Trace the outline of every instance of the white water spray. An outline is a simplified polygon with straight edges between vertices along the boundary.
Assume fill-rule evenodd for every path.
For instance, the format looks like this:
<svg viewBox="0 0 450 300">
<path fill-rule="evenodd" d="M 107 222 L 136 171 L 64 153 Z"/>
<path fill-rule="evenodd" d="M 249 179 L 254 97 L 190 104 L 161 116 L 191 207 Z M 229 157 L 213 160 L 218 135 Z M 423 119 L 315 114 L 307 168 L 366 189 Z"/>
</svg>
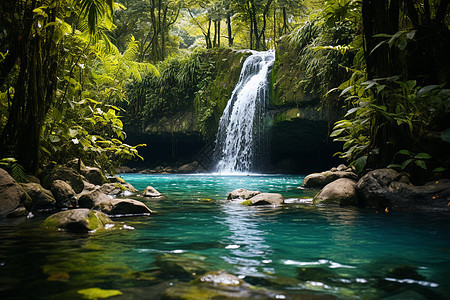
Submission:
<svg viewBox="0 0 450 300">
<path fill-rule="evenodd" d="M 216 137 L 215 156 L 217 162 L 216 171 L 220 173 L 248 173 L 254 171 L 259 167 L 256 164 L 262 160 L 261 158 L 267 148 L 265 119 L 266 119 L 266 110 L 269 94 L 269 77 L 275 58 L 275 54 L 273 50 L 262 52 L 252 51 L 252 55 L 246 59 L 242 68 L 239 81 L 236 86 L 219 122 L 218 132 Z"/>
</svg>

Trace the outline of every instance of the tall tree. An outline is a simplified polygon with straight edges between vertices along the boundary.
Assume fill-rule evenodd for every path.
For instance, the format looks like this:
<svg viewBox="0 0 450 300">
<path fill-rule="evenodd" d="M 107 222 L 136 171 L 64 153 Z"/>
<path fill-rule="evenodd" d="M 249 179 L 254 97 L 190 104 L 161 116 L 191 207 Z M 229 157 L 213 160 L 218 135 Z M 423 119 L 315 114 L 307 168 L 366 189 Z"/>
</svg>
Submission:
<svg viewBox="0 0 450 300">
<path fill-rule="evenodd" d="M 62 40 L 63 36 L 59 27 L 67 15 L 71 15 L 75 20 L 81 17 L 86 20 L 89 32 L 93 38 L 99 33 L 98 28 L 99 20 L 106 17 L 112 17 L 112 1 L 81 0 L 74 3 L 78 6 L 72 6 L 72 1 L 40 0 L 27 1 L 23 0 L 2 2 L 0 6 L 2 27 L 5 33 L 2 39 L 2 52 L 7 53 L 6 59 L 1 62 L 1 71 L 2 85 L 6 80 L 14 90 L 14 94 L 9 96 L 8 100 L 9 104 L 8 120 L 2 131 L 0 145 L 2 155 L 8 155 L 16 157 L 27 170 L 35 173 L 38 169 L 41 134 L 46 114 L 53 104 L 57 85 L 57 73 L 59 58 L 64 50 Z M 17 76 L 12 69 L 17 68 Z"/>
</svg>

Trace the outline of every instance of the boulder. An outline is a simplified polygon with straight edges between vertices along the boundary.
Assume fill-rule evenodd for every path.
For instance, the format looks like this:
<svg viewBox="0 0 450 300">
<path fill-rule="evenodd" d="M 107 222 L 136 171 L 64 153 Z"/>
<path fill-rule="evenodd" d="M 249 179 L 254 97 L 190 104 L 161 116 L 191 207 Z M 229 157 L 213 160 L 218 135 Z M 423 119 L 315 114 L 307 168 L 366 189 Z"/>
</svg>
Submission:
<svg viewBox="0 0 450 300">
<path fill-rule="evenodd" d="M 50 189 L 56 201 L 56 204 L 57 208 L 61 209 L 65 209 L 71 207 L 76 207 L 77 205 L 77 199 L 74 191 L 70 185 L 66 182 L 61 180 L 55 180 L 52 185 Z"/>
<path fill-rule="evenodd" d="M 88 181 L 83 180 L 84 188 L 82 192 L 83 194 L 89 192 L 93 191 L 100 188 L 100 186 L 97 186 L 93 184 L 88 182 Z"/>
<path fill-rule="evenodd" d="M 27 194 L 31 198 L 24 203 L 28 211 L 45 211 L 52 210 L 56 208 L 56 203 L 55 199 L 50 191 L 44 188 L 40 184 L 34 183 L 22 183 L 22 187 Z"/>
<path fill-rule="evenodd" d="M 358 206 L 358 200 L 355 188 L 356 181 L 346 178 L 340 178 L 328 184 L 323 188 L 319 194 L 314 197 L 313 204 L 331 204 L 343 206 Z"/>
<path fill-rule="evenodd" d="M 105 201 L 109 201 L 111 198 L 100 190 L 93 190 L 95 191 L 90 192 L 80 195 L 78 200 L 78 204 L 80 208 L 85 208 L 92 209 L 99 203 Z"/>
<path fill-rule="evenodd" d="M 107 182 L 107 180 L 100 169 L 99 168 L 91 167 L 85 167 L 85 168 L 81 170 L 81 174 L 87 179 L 89 183 L 91 183 L 95 185 L 101 185 Z"/>
<path fill-rule="evenodd" d="M 0 216 L 5 215 L 12 212 L 22 204 L 26 199 L 26 195 L 21 187 L 5 170 L 0 168 Z"/>
<path fill-rule="evenodd" d="M 260 193 L 253 197 L 241 203 L 241 204 L 246 205 L 256 206 L 261 205 L 271 205 L 278 206 L 283 204 L 284 203 L 284 199 L 281 194 L 275 193 Z"/>
<path fill-rule="evenodd" d="M 145 204 L 139 201 L 131 199 L 113 199 L 109 198 L 108 200 L 104 201 L 97 202 L 94 207 L 95 210 L 99 210 L 110 216 L 138 215 L 150 215 L 152 212 Z"/>
<path fill-rule="evenodd" d="M 178 172 L 181 173 L 192 173 L 196 171 L 199 165 L 200 164 L 196 161 L 193 162 L 188 164 L 185 164 L 178 168 Z"/>
<path fill-rule="evenodd" d="M 62 180 L 67 182 L 73 189 L 77 194 L 82 192 L 84 188 L 84 182 L 83 184 L 84 177 L 72 169 L 67 167 L 57 167 L 46 174 L 42 181 L 42 185 L 49 190 L 52 184 L 56 180 Z"/>
<path fill-rule="evenodd" d="M 156 190 L 156 189 L 151 186 L 147 186 L 144 191 L 143 194 L 144 197 L 160 197 L 163 195 Z"/>
<path fill-rule="evenodd" d="M 56 230 L 64 230 L 70 232 L 81 233 L 85 233 L 95 231 L 99 229 L 103 229 L 106 224 L 113 224 L 112 220 L 107 217 L 104 213 L 87 209 L 80 208 L 82 209 L 77 209 L 62 211 L 52 215 L 45 220 L 42 225 L 45 228 Z"/>
<path fill-rule="evenodd" d="M 81 195 L 78 201 L 79 207 L 83 208 L 87 208 L 96 210 L 100 210 L 108 215 L 134 215 L 151 214 L 152 212 L 146 205 L 139 201 L 130 199 L 113 199 L 99 190 L 95 191 Z"/>
<path fill-rule="evenodd" d="M 307 188 L 322 188 L 328 184 L 338 179 L 342 178 L 346 178 L 351 179 L 357 181 L 358 177 L 355 173 L 351 172 L 343 171 L 338 171 L 336 168 L 336 171 L 326 171 L 321 173 L 317 173 L 311 174 L 305 177 L 302 183 L 302 187 Z"/>
<path fill-rule="evenodd" d="M 416 210 L 431 210 L 450 211 L 450 207 L 448 204 L 450 201 L 450 179 L 443 179 L 428 183 L 422 186 L 414 186 L 408 183 L 406 177 L 394 170 L 388 169 L 380 169 L 369 172 L 359 180 L 355 188 L 361 203 L 364 207 L 371 208 L 383 209 L 387 207 L 391 209 Z"/>
<path fill-rule="evenodd" d="M 121 196 L 127 193 L 132 194 L 137 192 L 137 191 L 131 184 L 127 183 L 106 183 L 101 186 L 99 190 L 104 193 L 108 195 L 115 196 Z"/>
<path fill-rule="evenodd" d="M 242 199 L 246 200 L 251 198 L 262 193 L 259 191 L 250 191 L 242 188 L 232 191 L 228 196 L 228 200 L 237 199 Z"/>
</svg>

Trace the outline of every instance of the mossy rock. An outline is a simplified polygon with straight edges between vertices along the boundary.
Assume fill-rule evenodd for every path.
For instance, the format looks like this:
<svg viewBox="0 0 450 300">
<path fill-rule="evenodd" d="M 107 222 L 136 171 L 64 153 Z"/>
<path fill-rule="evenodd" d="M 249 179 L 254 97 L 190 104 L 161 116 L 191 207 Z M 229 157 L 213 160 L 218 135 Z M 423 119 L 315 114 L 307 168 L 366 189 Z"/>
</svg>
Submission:
<svg viewBox="0 0 450 300">
<path fill-rule="evenodd" d="M 47 229 L 54 230 L 61 230 L 70 232 L 81 233 L 86 233 L 95 231 L 101 229 L 105 228 L 105 224 L 113 224 L 113 221 L 105 214 L 101 212 L 83 208 L 81 209 L 77 209 L 64 211 L 54 214 L 49 217 L 43 222 L 42 227 Z"/>
</svg>

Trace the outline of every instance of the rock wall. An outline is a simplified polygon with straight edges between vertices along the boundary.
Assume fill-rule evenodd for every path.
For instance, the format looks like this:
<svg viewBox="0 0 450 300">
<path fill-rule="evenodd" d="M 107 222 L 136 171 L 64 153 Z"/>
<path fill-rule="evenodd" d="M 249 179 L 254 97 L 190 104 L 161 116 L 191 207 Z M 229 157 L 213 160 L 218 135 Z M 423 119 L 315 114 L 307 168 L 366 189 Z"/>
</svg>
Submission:
<svg viewBox="0 0 450 300">
<path fill-rule="evenodd" d="M 300 173 L 312 171 L 318 168 L 325 169 L 340 162 L 337 158 L 333 158 L 333 154 L 342 148 L 339 144 L 333 143 L 329 136 L 333 123 L 341 117 L 342 113 L 341 109 L 330 109 L 322 106 L 320 97 L 303 90 L 301 82 L 308 79 L 299 67 L 297 50 L 290 47 L 288 38 L 284 37 L 277 43 L 276 58 L 272 75 L 272 87 L 270 113 L 273 117 L 272 136 L 271 142 L 273 171 L 277 172 Z"/>
</svg>

